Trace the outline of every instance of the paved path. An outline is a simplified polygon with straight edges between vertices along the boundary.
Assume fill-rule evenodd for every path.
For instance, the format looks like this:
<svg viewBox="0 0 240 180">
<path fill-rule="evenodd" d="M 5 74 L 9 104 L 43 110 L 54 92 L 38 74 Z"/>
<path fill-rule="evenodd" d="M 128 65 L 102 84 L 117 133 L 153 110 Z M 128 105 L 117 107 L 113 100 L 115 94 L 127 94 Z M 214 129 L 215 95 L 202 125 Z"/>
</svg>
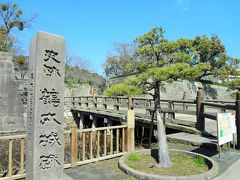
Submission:
<svg viewBox="0 0 240 180">
<path fill-rule="evenodd" d="M 75 180 L 132 180 L 136 178 L 134 178 L 129 176 L 123 172 L 118 168 L 118 164 L 119 158 L 115 158 L 113 159 L 107 160 L 94 163 L 93 163 L 86 165 L 79 166 L 75 168 L 69 169 L 64 170 L 64 172 Z"/>
<path fill-rule="evenodd" d="M 233 164 L 233 165 L 229 167 L 227 171 L 226 171 L 221 175 L 214 179 L 215 180 L 239 180 L 240 178 L 240 160 L 238 160 L 238 161 Z"/>
</svg>

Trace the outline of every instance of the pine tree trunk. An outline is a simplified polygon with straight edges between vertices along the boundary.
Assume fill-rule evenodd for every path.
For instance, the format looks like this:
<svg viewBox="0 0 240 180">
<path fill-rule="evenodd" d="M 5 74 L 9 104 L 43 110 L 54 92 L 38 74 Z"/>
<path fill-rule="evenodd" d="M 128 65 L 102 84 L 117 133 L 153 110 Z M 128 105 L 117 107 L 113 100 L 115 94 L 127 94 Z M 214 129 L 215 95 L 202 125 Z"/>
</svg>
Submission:
<svg viewBox="0 0 240 180">
<path fill-rule="evenodd" d="M 165 167 L 163 168 L 168 168 L 172 166 L 172 165 L 169 154 L 168 146 L 167 142 L 167 138 L 165 130 L 165 127 L 163 122 L 163 118 L 161 117 L 160 108 L 160 85 L 161 84 L 157 83 L 155 89 L 155 107 L 157 118 L 157 128 L 158 146 L 158 152 L 159 164 L 156 166 Z"/>
</svg>

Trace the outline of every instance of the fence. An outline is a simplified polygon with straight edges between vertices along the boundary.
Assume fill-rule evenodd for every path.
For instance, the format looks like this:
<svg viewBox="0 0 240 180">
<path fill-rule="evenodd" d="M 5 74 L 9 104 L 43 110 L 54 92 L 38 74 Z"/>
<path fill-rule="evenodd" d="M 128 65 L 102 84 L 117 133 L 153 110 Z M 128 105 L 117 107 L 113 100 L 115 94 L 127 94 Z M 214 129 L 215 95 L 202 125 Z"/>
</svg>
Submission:
<svg viewBox="0 0 240 180">
<path fill-rule="evenodd" d="M 130 147 L 128 144 L 131 134 L 128 133 L 129 129 L 127 125 L 122 125 L 120 126 L 104 127 L 92 129 L 77 129 L 76 127 L 72 127 L 71 130 L 64 131 L 64 168 L 68 168 L 89 163 L 112 158 L 117 157 L 123 155 L 127 151 L 129 151 Z M 3 148 L 1 152 L 1 156 L 0 165 L 0 179 L 20 179 L 25 177 L 25 144 L 26 134 L 19 135 L 5 136 L 0 137 L 0 147 Z M 8 156 L 7 162 L 1 162 L 6 159 L 6 153 Z M 13 141 L 17 141 L 14 144 Z M 5 149 L 2 147 L 6 147 Z M 16 144 L 21 143 L 18 145 Z"/>
<path fill-rule="evenodd" d="M 25 141 L 26 135 L 25 134 L 21 135 L 5 136 L 0 137 L 0 142 L 2 142 L 0 147 L 1 149 L 1 162 L 7 157 L 5 156 L 7 153 L 8 161 L 2 162 L 3 164 L 3 166 L 0 162 L 1 169 L 0 170 L 0 177 L 6 177 L 2 179 L 7 179 L 11 177 L 13 179 L 19 179 L 25 177 L 24 162 L 25 157 L 24 153 L 25 149 Z M 13 154 L 13 149 L 19 153 L 20 152 L 19 156 L 18 156 L 15 154 Z M 7 170 L 5 170 L 6 164 L 7 166 Z M 6 144 L 5 149 L 3 144 Z M 6 152 L 6 154 L 3 154 L 3 152 Z M 18 146 L 16 145 L 19 144 Z"/>
</svg>

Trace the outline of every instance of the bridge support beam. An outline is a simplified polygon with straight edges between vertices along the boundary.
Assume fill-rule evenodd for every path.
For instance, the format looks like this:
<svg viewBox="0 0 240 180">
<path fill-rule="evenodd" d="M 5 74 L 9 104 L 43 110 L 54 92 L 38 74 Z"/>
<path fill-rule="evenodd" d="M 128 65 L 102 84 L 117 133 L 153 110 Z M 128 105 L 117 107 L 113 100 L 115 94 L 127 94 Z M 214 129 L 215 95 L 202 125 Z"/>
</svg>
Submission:
<svg viewBox="0 0 240 180">
<path fill-rule="evenodd" d="M 89 119 L 92 120 L 92 128 L 97 128 L 97 117 L 96 117 L 92 115 L 91 116 L 90 114 Z"/>
<path fill-rule="evenodd" d="M 107 120 L 107 127 L 109 127 L 113 125 L 112 121 Z M 110 130 L 108 128 L 107 130 L 107 136 L 110 136 L 111 134 Z M 104 121 L 105 123 L 105 119 L 104 117 Z M 106 117 L 106 119 L 107 119 L 107 118 Z"/>
<path fill-rule="evenodd" d="M 85 116 L 80 114 L 79 127 L 79 129 L 83 129 L 84 125 L 84 122 Z"/>
</svg>

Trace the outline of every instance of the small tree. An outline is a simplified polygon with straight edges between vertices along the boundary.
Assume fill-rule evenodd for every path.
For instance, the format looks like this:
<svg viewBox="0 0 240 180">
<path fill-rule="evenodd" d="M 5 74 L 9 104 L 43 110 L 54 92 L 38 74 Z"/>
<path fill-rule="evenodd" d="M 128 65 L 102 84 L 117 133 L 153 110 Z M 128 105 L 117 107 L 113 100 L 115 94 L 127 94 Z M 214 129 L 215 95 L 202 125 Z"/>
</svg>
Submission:
<svg viewBox="0 0 240 180">
<path fill-rule="evenodd" d="M 15 65 L 15 69 L 20 75 L 20 79 L 24 79 L 28 71 L 28 57 L 21 55 L 14 57 L 15 63 L 16 63 Z"/>
<path fill-rule="evenodd" d="M 104 92 L 109 96 L 126 94 L 130 96 L 138 94 L 153 92 L 154 93 L 150 93 L 153 97 L 154 103 L 155 105 L 153 114 L 155 112 L 157 117 L 158 141 L 158 148 L 159 164 L 155 165 L 169 168 L 172 164 L 169 157 L 169 155 L 166 134 L 160 107 L 160 89 L 164 84 L 166 82 L 170 82 L 178 80 L 186 79 L 194 81 L 194 80 L 198 80 L 208 75 L 223 77 L 224 73 L 220 73 L 221 69 L 224 69 L 224 72 L 231 73 L 237 69 L 231 67 L 225 52 L 224 46 L 220 43 L 219 39 L 215 36 L 210 40 L 204 36 L 195 38 L 194 40 L 180 39 L 176 41 L 168 41 L 164 36 L 164 30 L 160 27 L 155 27 L 145 34 L 135 39 L 135 43 L 137 43 L 136 55 L 145 60 L 138 63 L 136 69 L 138 73 L 136 77 L 127 79 L 125 82 L 112 86 Z M 204 46 L 210 43 L 210 47 L 206 47 Z M 218 48 L 215 51 L 214 47 Z"/>
<path fill-rule="evenodd" d="M 185 43 L 175 42 L 171 42 L 164 38 L 164 29 L 156 27 L 150 31 L 142 36 L 136 38 L 137 48 L 136 52 L 138 56 L 146 60 L 139 63 L 137 67 L 138 73 L 135 78 L 128 79 L 127 81 L 118 85 L 114 85 L 105 91 L 105 95 L 118 95 L 125 94 L 132 95 L 144 93 L 148 92 L 152 90 L 155 91 L 151 94 L 153 97 L 155 105 L 154 110 L 157 116 L 158 139 L 159 159 L 159 164 L 156 166 L 168 167 L 172 166 L 169 155 L 164 123 L 160 112 L 160 89 L 163 83 L 164 82 L 168 82 L 186 77 L 193 77 L 197 75 L 197 68 L 194 73 L 194 69 L 189 65 L 191 60 L 191 56 L 189 52 L 190 46 L 187 40 Z"/>
<path fill-rule="evenodd" d="M 5 3 L 1 3 L 0 6 L 0 26 L 6 29 L 7 34 L 11 34 L 9 33 L 15 28 L 16 28 L 21 31 L 26 27 L 30 25 L 34 18 L 34 16 L 33 15 L 30 19 L 26 19 L 22 17 L 23 13 L 22 9 L 19 8 L 17 4 Z"/>
<path fill-rule="evenodd" d="M 114 46 L 114 54 L 107 56 L 106 62 L 104 64 L 104 69 L 106 76 L 106 77 L 110 78 L 112 77 L 124 75 L 128 73 L 129 72 L 134 71 L 135 67 L 136 64 L 138 60 L 136 56 L 134 55 L 135 53 L 135 44 L 133 43 L 115 43 Z"/>
<path fill-rule="evenodd" d="M 20 31 L 24 30 L 27 26 L 28 28 L 32 22 L 35 18 L 35 16 L 32 16 L 29 18 L 28 19 L 23 17 L 23 13 L 22 9 L 19 8 L 17 4 L 13 3 L 15 4 L 8 3 L 10 2 L 4 3 L 0 2 L 0 50 L 3 51 L 8 51 L 12 50 L 16 39 L 12 34 L 11 32 L 15 29 L 17 28 Z"/>
</svg>

